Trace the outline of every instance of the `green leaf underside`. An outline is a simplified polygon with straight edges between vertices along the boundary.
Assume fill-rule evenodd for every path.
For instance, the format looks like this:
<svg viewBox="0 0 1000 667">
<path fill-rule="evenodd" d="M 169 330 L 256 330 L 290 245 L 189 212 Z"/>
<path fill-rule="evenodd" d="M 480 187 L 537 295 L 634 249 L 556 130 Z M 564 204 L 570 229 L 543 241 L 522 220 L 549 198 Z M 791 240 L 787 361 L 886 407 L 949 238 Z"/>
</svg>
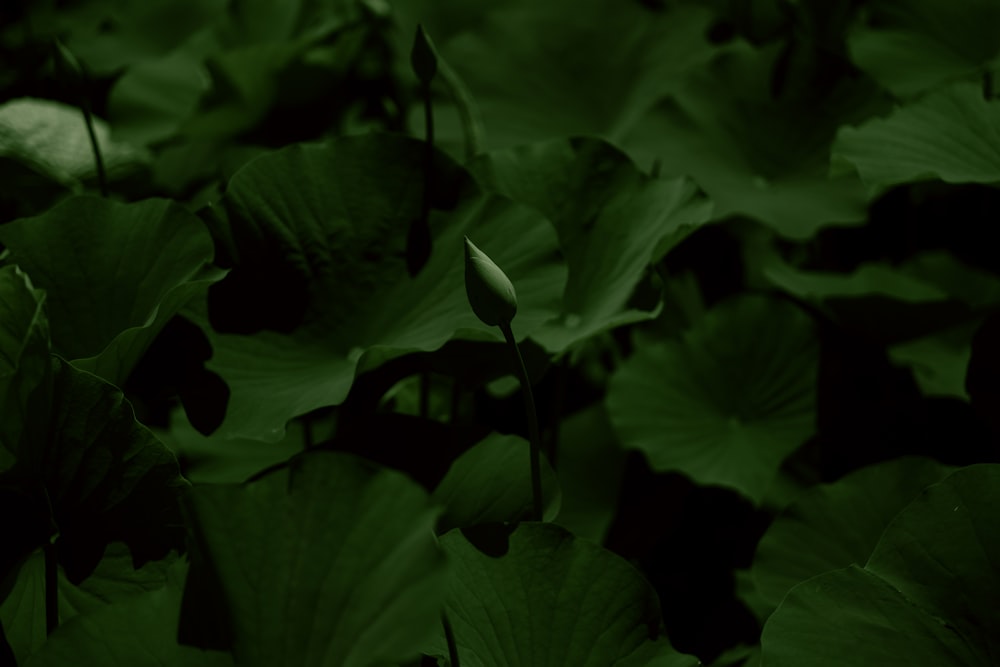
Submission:
<svg viewBox="0 0 1000 667">
<path fill-rule="evenodd" d="M 993 28 L 1000 20 L 1000 7 L 991 0 L 956 0 L 945 3 L 932 0 L 881 0 L 873 6 L 868 26 L 860 22 L 847 34 L 847 44 L 851 60 L 897 96 L 908 97 L 958 79 L 978 76 L 983 70 L 995 64 L 1000 51 L 1000 37 Z"/>
<path fill-rule="evenodd" d="M 239 665 L 315 667 L 333 664 L 356 667 L 409 659 L 418 655 L 420 646 L 439 626 L 439 613 L 445 596 L 445 563 L 432 534 L 437 511 L 429 505 L 427 494 L 409 479 L 350 455 L 316 451 L 248 485 L 205 485 L 192 488 L 188 504 L 198 543 L 222 587 L 232 623 L 234 655 Z"/>
<path fill-rule="evenodd" d="M 861 667 L 891 665 L 935 666 L 940 665 L 990 665 L 1000 653 L 1000 617 L 995 602 L 1000 594 L 1000 538 L 993 528 L 1000 484 L 1000 465 L 982 464 L 961 469 L 924 491 L 889 524 L 864 568 L 854 566 L 822 574 L 794 587 L 766 624 L 762 639 L 764 665 L 820 667 L 849 664 Z"/>
<path fill-rule="evenodd" d="M 606 403 L 611 420 L 624 447 L 642 451 L 655 471 L 681 471 L 698 483 L 728 486 L 759 503 L 783 460 L 814 433 L 818 343 L 812 320 L 794 305 L 759 295 L 742 295 L 717 305 L 679 339 L 653 342 L 637 350 L 612 377 Z"/>
<path fill-rule="evenodd" d="M 484 149 L 506 148 L 555 136 L 590 135 L 616 139 L 665 92 L 672 88 L 686 71 L 697 67 L 710 57 L 715 48 L 704 38 L 712 15 L 701 7 L 678 6 L 669 16 L 650 14 L 636 4 L 605 0 L 550 0 L 546 2 L 510 2 L 490 4 L 488 10 L 472 16 L 454 32 L 449 24 L 453 15 L 469 14 L 464 2 L 443 2 L 431 7 L 413 7 L 411 2 L 399 4 L 403 20 L 421 21 L 436 41 L 438 52 L 468 86 L 485 129 Z M 459 140 L 457 128 L 442 127 L 441 140 L 454 143 Z M 405 27 L 405 39 L 411 39 L 413 28 Z"/>
<path fill-rule="evenodd" d="M 623 142 L 631 157 L 643 164 L 659 161 L 663 176 L 691 176 L 714 202 L 717 219 L 741 214 L 760 221 L 779 234 L 792 239 L 806 239 L 827 225 L 858 225 L 865 220 L 868 194 L 855 174 L 830 175 L 829 149 L 838 127 L 864 119 L 886 105 L 875 84 L 861 77 L 832 85 L 802 85 L 798 91 L 775 100 L 770 93 L 771 76 L 778 53 L 777 43 L 756 49 L 743 43 L 716 57 L 708 67 L 693 71 L 681 88 L 640 121 Z"/>
</svg>

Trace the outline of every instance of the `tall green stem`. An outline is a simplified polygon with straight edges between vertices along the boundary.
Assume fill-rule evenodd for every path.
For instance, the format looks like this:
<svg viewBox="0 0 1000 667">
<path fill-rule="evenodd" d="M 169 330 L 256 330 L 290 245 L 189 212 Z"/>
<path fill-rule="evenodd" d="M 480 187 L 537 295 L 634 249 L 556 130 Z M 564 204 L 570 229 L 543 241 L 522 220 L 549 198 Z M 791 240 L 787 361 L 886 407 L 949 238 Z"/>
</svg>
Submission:
<svg viewBox="0 0 1000 667">
<path fill-rule="evenodd" d="M 509 322 L 500 322 L 498 325 L 516 360 L 515 367 L 522 390 L 527 418 L 530 448 L 530 464 L 533 504 L 532 521 L 542 521 L 543 515 L 540 466 L 541 450 L 541 445 L 537 415 L 531 383 L 521 354 Z"/>
</svg>

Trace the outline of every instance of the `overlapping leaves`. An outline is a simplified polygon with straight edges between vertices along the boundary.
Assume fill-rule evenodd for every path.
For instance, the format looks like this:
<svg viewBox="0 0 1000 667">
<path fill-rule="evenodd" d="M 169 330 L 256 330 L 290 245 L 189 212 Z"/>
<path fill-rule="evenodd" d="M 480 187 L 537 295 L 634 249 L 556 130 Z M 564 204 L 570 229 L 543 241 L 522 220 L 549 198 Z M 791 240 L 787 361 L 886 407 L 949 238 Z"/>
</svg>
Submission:
<svg viewBox="0 0 1000 667">
<path fill-rule="evenodd" d="M 1000 619 L 995 602 L 1000 592 L 1000 579 L 997 574 L 1000 561 L 1000 541 L 993 527 L 1000 486 L 1000 467 L 989 463 L 961 469 L 923 492 L 889 524 L 864 567 L 853 566 L 814 577 L 792 589 L 766 625 L 762 639 L 764 662 L 769 665 L 821 666 L 902 664 L 924 666 L 949 664 L 991 665 L 1000 650 Z"/>
<path fill-rule="evenodd" d="M 569 270 L 561 320 L 551 323 L 532 337 L 557 352 L 600 331 L 651 317 L 655 313 L 627 308 L 627 301 L 646 270 L 709 218 L 712 204 L 696 194 L 694 185 L 685 178 L 662 180 L 642 175 L 624 154 L 603 141 L 579 138 L 553 140 L 485 154 L 471 167 L 479 178 L 491 188 L 519 202 L 533 206 L 554 223 Z"/>
<path fill-rule="evenodd" d="M 210 279 L 201 280 L 200 271 L 213 257 L 212 241 L 201 222 L 188 210 L 166 199 L 150 199 L 126 205 L 84 195 L 66 200 L 38 217 L 19 219 L 0 227 L 0 241 L 8 247 L 11 261 L 19 265 L 48 296 L 47 306 L 51 321 L 53 349 L 63 357 L 115 384 L 123 383 L 140 357 L 165 324 L 192 296 L 205 289 Z"/>
<path fill-rule="evenodd" d="M 248 335 L 217 334 L 207 329 L 216 351 L 210 366 L 227 380 L 233 392 L 223 433 L 268 439 L 278 438 L 287 419 L 318 407 L 337 404 L 347 395 L 360 359 L 369 350 L 385 353 L 436 349 L 458 334 L 489 338 L 500 335 L 481 324 L 470 309 L 463 287 L 463 237 L 467 235 L 507 273 L 518 292 L 518 312 L 512 327 L 519 338 L 529 335 L 560 311 L 566 271 L 558 254 L 556 232 L 540 214 L 497 195 L 481 194 L 464 171 L 440 156 L 436 159 L 431 224 L 433 242 L 430 260 L 414 278 L 408 274 L 405 259 L 407 231 L 419 215 L 423 194 L 423 147 L 419 141 L 385 135 L 336 139 L 328 145 L 294 146 L 253 161 L 233 178 L 224 200 L 224 219 L 215 225 L 235 268 L 219 286 L 207 316 L 217 323 L 226 316 L 230 330 L 252 331 L 265 326 L 281 326 L 285 331 L 264 330 Z"/>
</svg>

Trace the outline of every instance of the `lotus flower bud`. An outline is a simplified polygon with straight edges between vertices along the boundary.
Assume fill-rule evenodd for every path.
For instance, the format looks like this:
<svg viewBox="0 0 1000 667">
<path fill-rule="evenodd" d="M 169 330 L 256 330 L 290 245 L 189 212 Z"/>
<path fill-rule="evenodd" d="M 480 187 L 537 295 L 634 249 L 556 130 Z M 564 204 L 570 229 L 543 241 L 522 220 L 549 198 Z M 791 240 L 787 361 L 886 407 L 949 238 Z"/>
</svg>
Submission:
<svg viewBox="0 0 1000 667">
<path fill-rule="evenodd" d="M 437 71 L 437 57 L 434 47 L 422 26 L 418 24 L 413 47 L 411 51 L 411 66 L 419 81 L 425 86 L 429 87 Z"/>
<path fill-rule="evenodd" d="M 490 326 L 497 326 L 503 323 L 508 325 L 515 315 L 517 308 L 517 300 L 514 286 L 504 272 L 484 253 L 465 236 L 465 283 L 468 299 L 473 311 L 482 322 Z"/>
</svg>

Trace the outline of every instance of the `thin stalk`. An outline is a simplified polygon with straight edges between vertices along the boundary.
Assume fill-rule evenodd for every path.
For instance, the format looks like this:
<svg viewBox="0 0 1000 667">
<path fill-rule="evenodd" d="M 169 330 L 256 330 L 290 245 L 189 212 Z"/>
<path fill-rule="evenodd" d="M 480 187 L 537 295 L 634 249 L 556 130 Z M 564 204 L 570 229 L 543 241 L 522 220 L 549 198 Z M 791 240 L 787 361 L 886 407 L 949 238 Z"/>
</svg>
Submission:
<svg viewBox="0 0 1000 667">
<path fill-rule="evenodd" d="M 97 139 L 92 115 L 86 89 L 80 95 L 80 106 L 84 119 L 94 157 L 99 189 L 103 198 L 107 198 L 109 195 L 106 173 L 100 147 Z"/>
<path fill-rule="evenodd" d="M 448 648 L 450 667 L 460 667 L 457 645 L 455 639 L 452 627 L 446 613 L 442 611 L 441 616 L 441 620 Z"/>
<path fill-rule="evenodd" d="M 543 514 L 540 468 L 541 447 L 538 420 L 531 383 L 521 354 L 515 339 L 509 322 L 502 322 L 498 324 L 516 360 L 515 367 L 522 390 L 527 418 L 530 448 L 530 466 L 533 504 L 532 521 L 542 521 Z"/>
</svg>

